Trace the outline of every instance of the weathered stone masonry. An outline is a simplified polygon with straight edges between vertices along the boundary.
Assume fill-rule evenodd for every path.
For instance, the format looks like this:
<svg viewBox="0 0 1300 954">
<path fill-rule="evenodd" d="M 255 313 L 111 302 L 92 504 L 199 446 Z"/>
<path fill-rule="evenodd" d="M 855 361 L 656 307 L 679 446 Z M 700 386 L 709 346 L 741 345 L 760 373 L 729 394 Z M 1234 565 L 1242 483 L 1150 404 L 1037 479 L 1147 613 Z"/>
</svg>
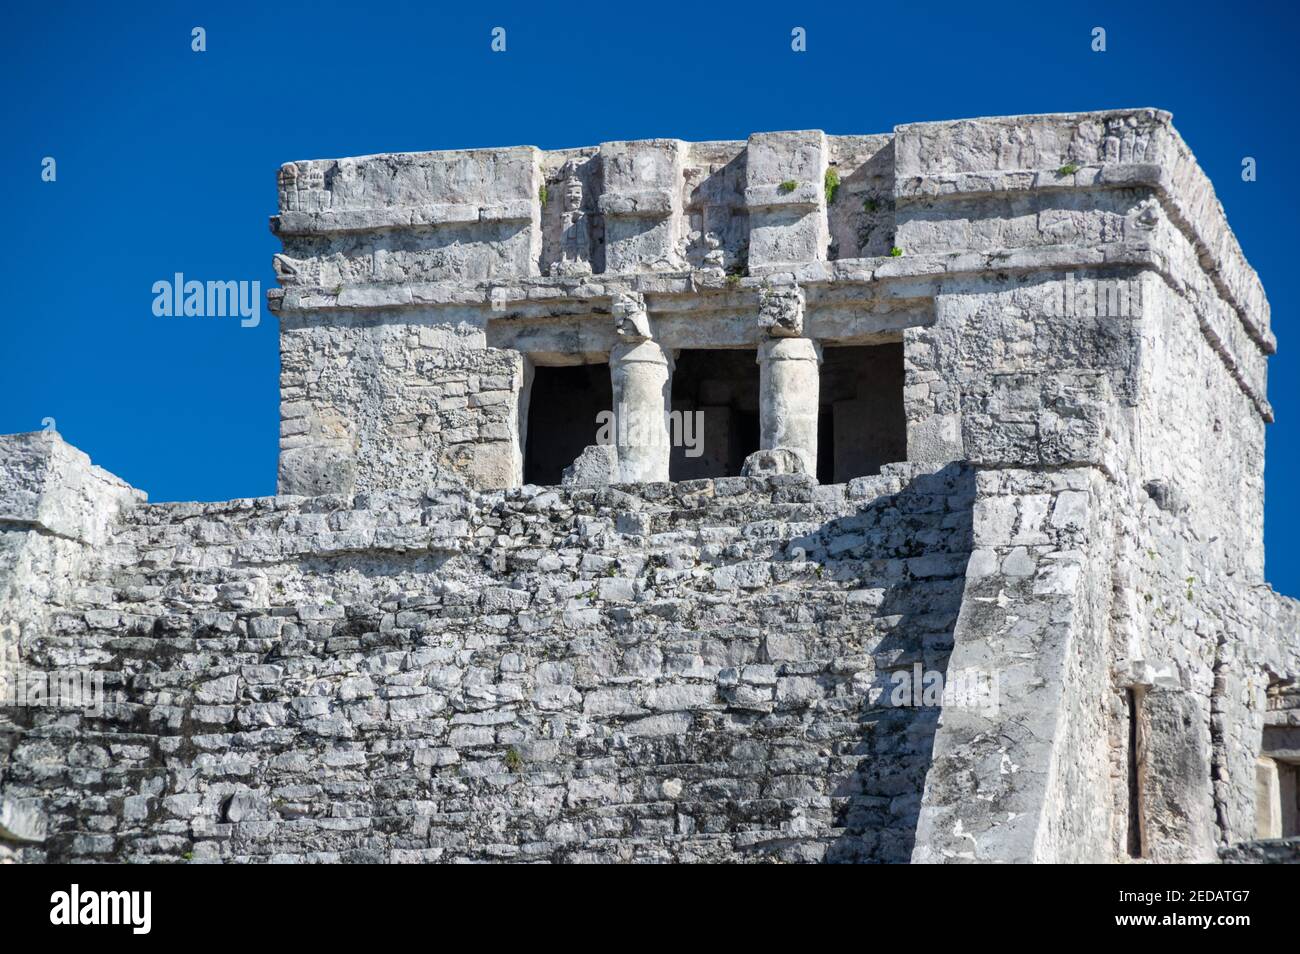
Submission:
<svg viewBox="0 0 1300 954">
<path fill-rule="evenodd" d="M 76 743 L 33 728 L 15 750 L 9 784 L 47 793 L 50 810 L 68 818 L 68 837 L 46 839 L 53 857 L 167 856 L 190 851 L 200 858 L 491 859 L 725 859 L 748 856 L 907 860 L 934 726 L 880 700 L 885 671 L 917 661 L 942 668 L 951 640 L 969 544 L 969 475 L 954 469 L 934 476 L 866 478 L 848 487 L 817 488 L 796 477 L 738 478 L 621 490 L 537 490 L 479 495 L 387 493 L 356 501 L 328 497 L 138 508 L 125 520 L 119 552 L 87 586 L 117 591 L 115 600 L 31 644 L 31 655 L 52 667 L 87 658 L 113 667 L 109 690 L 122 699 Z M 178 791 L 173 773 L 179 760 L 191 780 Z"/>
<path fill-rule="evenodd" d="M 290 163 L 281 170 L 277 268 L 282 357 L 281 496 L 216 504 L 151 504 L 51 434 L 0 438 L 0 663 L 32 673 L 89 667 L 106 675 L 103 713 L 30 706 L 0 709 L 0 860 L 454 861 L 458 860 L 1205 861 L 1286 857 L 1294 827 L 1300 723 L 1298 607 L 1263 582 L 1263 452 L 1267 357 L 1274 349 L 1267 303 L 1205 178 L 1164 112 L 1123 111 L 914 124 L 877 137 L 768 132 L 740 142 L 641 141 L 549 152 L 526 147 Z M 897 707 L 889 697 L 894 675 L 919 663 L 927 671 L 995 674 L 998 707 Z M 598 446 L 588 408 L 659 424 L 670 409 L 703 415 L 705 456 L 690 464 L 644 431 Z M 579 448 L 560 487 L 524 483 L 556 444 Z"/>
</svg>

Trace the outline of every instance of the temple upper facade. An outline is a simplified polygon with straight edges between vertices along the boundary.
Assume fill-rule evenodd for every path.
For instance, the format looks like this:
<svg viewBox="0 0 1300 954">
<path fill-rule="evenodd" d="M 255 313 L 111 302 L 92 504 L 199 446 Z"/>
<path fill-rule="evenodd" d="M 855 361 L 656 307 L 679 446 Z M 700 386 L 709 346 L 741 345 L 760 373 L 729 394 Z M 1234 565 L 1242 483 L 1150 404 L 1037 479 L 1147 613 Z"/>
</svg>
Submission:
<svg viewBox="0 0 1300 954">
<path fill-rule="evenodd" d="M 280 169 L 273 307 L 281 326 L 279 494 L 212 504 L 152 503 L 51 433 L 0 437 L 0 675 L 98 672 L 99 708 L 0 707 L 0 860 L 133 861 L 1226 861 L 1297 857 L 1300 816 L 1300 605 L 1267 586 L 1263 545 L 1267 359 L 1275 350 L 1267 300 L 1206 177 L 1164 111 L 1137 109 L 908 124 L 883 134 L 757 133 L 742 142 L 629 141 L 548 152 L 528 146 L 291 162 Z"/>
</svg>

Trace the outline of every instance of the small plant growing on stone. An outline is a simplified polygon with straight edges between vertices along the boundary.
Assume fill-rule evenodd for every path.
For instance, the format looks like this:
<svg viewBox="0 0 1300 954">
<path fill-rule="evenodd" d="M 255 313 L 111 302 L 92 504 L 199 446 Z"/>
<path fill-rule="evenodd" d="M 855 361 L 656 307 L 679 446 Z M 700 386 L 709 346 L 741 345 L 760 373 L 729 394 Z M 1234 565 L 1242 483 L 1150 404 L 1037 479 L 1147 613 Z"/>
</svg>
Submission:
<svg viewBox="0 0 1300 954">
<path fill-rule="evenodd" d="M 873 213 L 879 210 L 879 203 L 877 199 L 873 198 L 868 198 L 864 200 L 863 206 L 863 210 L 868 213 Z"/>
<path fill-rule="evenodd" d="M 897 246 L 893 246 L 890 250 L 889 255 L 892 257 L 902 257 L 904 253 L 902 249 Z"/>
<path fill-rule="evenodd" d="M 1080 166 L 1074 163 L 1067 163 L 1059 168 L 1057 171 L 1057 175 L 1061 177 L 1072 175 L 1079 170 Z"/>
<path fill-rule="evenodd" d="M 794 180 L 786 180 L 779 184 L 779 191 L 786 194 L 792 193 L 798 186 L 798 182 Z"/>
<path fill-rule="evenodd" d="M 542 183 L 539 187 L 538 193 L 540 202 L 543 207 L 547 204 L 548 194 L 548 189 L 546 184 Z"/>
<path fill-rule="evenodd" d="M 504 759 L 505 766 L 511 773 L 519 773 L 525 764 L 523 758 L 516 748 L 511 747 L 506 753 Z"/>
<path fill-rule="evenodd" d="M 832 167 L 827 169 L 824 179 L 824 188 L 826 201 L 828 205 L 834 202 L 837 193 L 840 186 L 840 178 L 836 169 Z"/>
</svg>

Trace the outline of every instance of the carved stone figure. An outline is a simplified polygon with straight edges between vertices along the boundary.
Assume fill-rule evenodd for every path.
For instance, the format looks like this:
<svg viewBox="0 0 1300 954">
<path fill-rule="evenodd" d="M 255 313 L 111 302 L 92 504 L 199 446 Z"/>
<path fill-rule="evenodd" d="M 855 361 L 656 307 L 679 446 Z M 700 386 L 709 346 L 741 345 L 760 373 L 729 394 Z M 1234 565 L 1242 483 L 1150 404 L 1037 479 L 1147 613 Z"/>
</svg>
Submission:
<svg viewBox="0 0 1300 954">
<path fill-rule="evenodd" d="M 632 292 L 624 292 L 615 297 L 612 307 L 616 332 L 620 338 L 629 341 L 644 341 L 651 337 L 646 306 L 643 295 Z"/>
<path fill-rule="evenodd" d="M 574 276 L 591 274 L 592 269 L 590 261 L 591 231 L 589 217 L 583 209 L 584 189 L 582 181 L 577 172 L 577 161 L 570 160 L 562 168 L 564 178 L 561 226 L 560 259 L 553 268 L 553 274 L 560 276 Z"/>
<path fill-rule="evenodd" d="M 801 287 L 794 285 L 763 286 L 759 291 L 759 321 L 766 333 L 773 337 L 796 337 L 803 334 L 805 303 L 804 293 Z"/>
</svg>

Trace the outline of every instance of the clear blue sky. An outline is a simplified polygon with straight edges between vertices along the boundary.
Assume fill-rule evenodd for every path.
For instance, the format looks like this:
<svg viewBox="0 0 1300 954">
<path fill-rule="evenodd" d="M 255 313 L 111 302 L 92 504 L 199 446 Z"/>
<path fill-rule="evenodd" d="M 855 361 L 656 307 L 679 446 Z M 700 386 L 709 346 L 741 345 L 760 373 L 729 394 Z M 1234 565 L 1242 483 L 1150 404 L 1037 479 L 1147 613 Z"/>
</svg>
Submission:
<svg viewBox="0 0 1300 954">
<path fill-rule="evenodd" d="M 276 208 L 275 170 L 286 160 L 523 143 L 552 148 L 638 138 L 732 139 L 760 130 L 815 127 L 837 134 L 889 131 L 896 123 L 972 116 L 1140 106 L 1167 108 L 1217 188 L 1232 226 L 1269 292 L 1280 350 L 1270 367 L 1270 395 L 1279 419 L 1268 431 L 1268 577 L 1281 591 L 1300 595 L 1300 504 L 1292 490 L 1300 451 L 1300 338 L 1291 333 L 1297 292 L 1289 264 L 1296 254 L 1297 15 L 1289 4 L 1274 3 L 938 4 L 654 3 L 57 3 L 8 3 L 1 36 L 0 271 L 5 292 L 0 433 L 36 430 L 51 416 L 66 439 L 156 500 L 217 499 L 274 493 L 277 448 L 278 358 L 275 320 L 247 330 L 235 320 L 166 319 L 153 316 L 151 285 L 179 271 L 199 279 L 274 281 L 267 218 Z M 789 51 L 793 26 L 807 28 L 807 53 Z M 1258 159 L 1258 181 L 1240 181 L 1242 156 Z M 207 53 L 190 51 L 193 26 L 207 29 Z M 1107 28 L 1107 52 L 1089 49 L 1093 26 Z M 490 52 L 490 31 L 507 29 L 507 52 Z M 57 159 L 57 182 L 41 182 L 41 160 Z"/>
</svg>

